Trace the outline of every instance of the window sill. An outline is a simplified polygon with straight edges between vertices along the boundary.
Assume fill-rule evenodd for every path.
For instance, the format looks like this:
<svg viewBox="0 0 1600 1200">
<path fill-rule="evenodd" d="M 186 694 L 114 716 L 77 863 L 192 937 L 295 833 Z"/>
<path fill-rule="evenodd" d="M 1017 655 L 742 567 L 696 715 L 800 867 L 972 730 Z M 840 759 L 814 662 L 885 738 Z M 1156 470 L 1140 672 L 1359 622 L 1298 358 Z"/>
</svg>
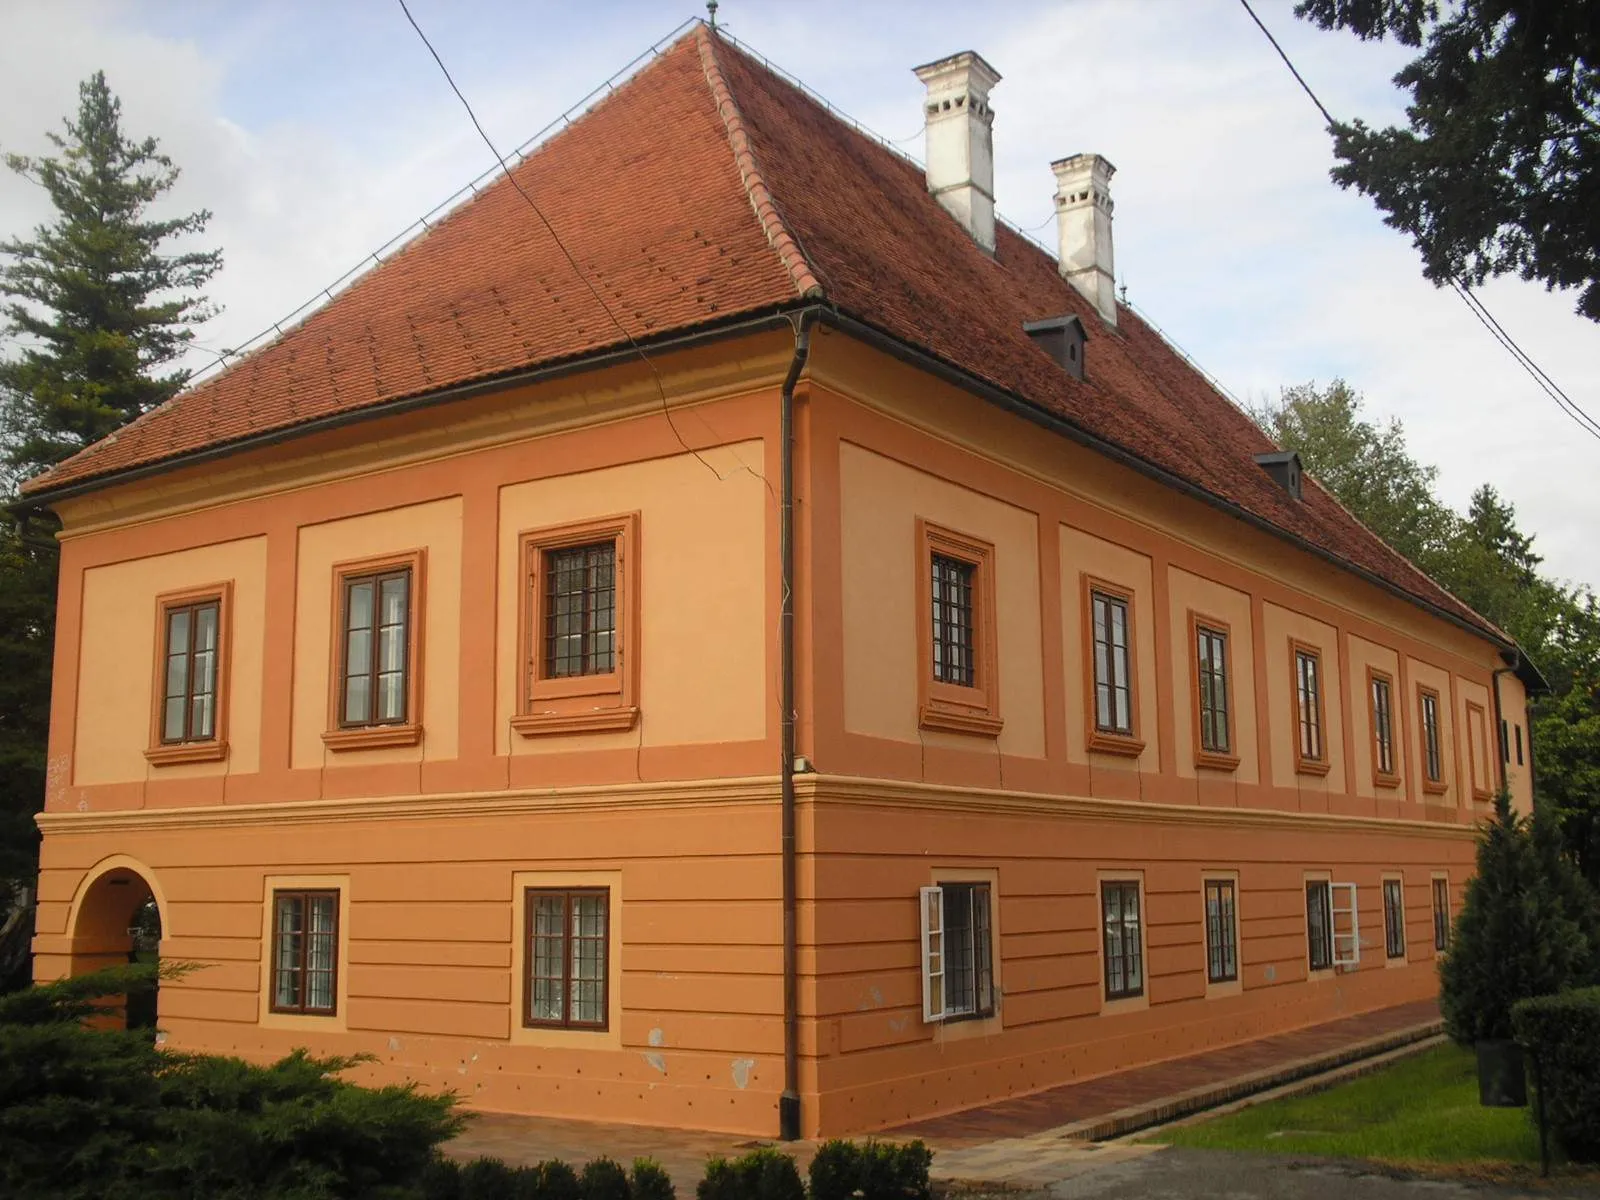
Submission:
<svg viewBox="0 0 1600 1200">
<path fill-rule="evenodd" d="M 1148 991 L 1136 995 L 1102 1000 L 1100 1016 L 1110 1016 L 1128 1012 L 1143 1011 L 1149 1008 Z"/>
<path fill-rule="evenodd" d="M 1474 789 L 1472 796 L 1474 802 L 1482 804 L 1488 804 L 1492 799 L 1492 792 L 1486 790 Z"/>
<path fill-rule="evenodd" d="M 1385 961 L 1385 966 L 1390 969 L 1397 968 L 1402 968 L 1408 965 L 1409 961 L 1408 955 L 1403 953 L 1398 956 L 1386 956 Z"/>
<path fill-rule="evenodd" d="M 1207 751 L 1196 751 L 1195 758 L 1195 767 L 1220 771 L 1231 772 L 1236 770 L 1240 761 L 1239 756 L 1232 754 Z"/>
<path fill-rule="evenodd" d="M 418 724 L 390 725 L 325 731 L 321 737 L 327 749 L 338 752 L 367 749 L 414 746 L 421 740 L 422 727 Z"/>
<path fill-rule="evenodd" d="M 1145 744 L 1143 740 L 1133 736 L 1095 729 L 1090 731 L 1087 740 L 1087 750 L 1134 758 L 1138 757 L 1144 752 Z"/>
<path fill-rule="evenodd" d="M 1426 795 L 1433 796 L 1442 796 L 1448 791 L 1448 785 L 1443 781 L 1434 781 L 1424 780 L 1422 786 L 1422 790 Z"/>
<path fill-rule="evenodd" d="M 143 753 L 150 765 L 161 766 L 191 763 L 223 761 L 228 755 L 228 745 L 226 741 L 215 740 L 203 742 L 181 743 L 148 747 Z"/>
<path fill-rule="evenodd" d="M 1208 980 L 1204 997 L 1209 1000 L 1241 994 L 1243 990 L 1242 979 L 1237 976 L 1230 980 L 1212 982 Z"/>
<path fill-rule="evenodd" d="M 919 727 L 923 729 L 992 737 L 997 737 L 1003 726 L 1003 718 L 984 711 L 947 707 L 936 704 L 923 704 L 919 712 Z"/>
<path fill-rule="evenodd" d="M 1319 777 L 1326 777 L 1331 772 L 1331 762 L 1324 760 L 1320 761 L 1303 759 L 1297 759 L 1295 769 L 1297 774 Z"/>
<path fill-rule="evenodd" d="M 1400 787 L 1403 781 L 1399 774 L 1391 774 L 1375 773 L 1373 779 L 1374 787 L 1384 789 L 1396 789 Z"/>
<path fill-rule="evenodd" d="M 591 732 L 617 732 L 633 729 L 640 713 L 637 706 L 616 706 L 576 711 L 562 711 L 519 714 L 510 719 L 511 728 L 525 738 L 556 734 Z"/>
</svg>

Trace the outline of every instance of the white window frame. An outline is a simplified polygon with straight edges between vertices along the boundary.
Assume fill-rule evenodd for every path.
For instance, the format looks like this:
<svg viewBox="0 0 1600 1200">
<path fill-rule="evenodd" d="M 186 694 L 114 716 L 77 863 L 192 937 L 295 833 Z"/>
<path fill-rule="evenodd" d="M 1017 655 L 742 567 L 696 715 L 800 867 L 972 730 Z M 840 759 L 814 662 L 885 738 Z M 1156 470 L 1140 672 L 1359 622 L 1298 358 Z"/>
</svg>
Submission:
<svg viewBox="0 0 1600 1200">
<path fill-rule="evenodd" d="M 990 879 L 948 879 L 948 885 L 984 890 L 987 897 L 986 910 L 983 915 L 988 960 L 986 964 L 979 962 L 978 914 L 975 908 L 972 914 L 973 946 L 973 1008 L 957 1010 L 949 1008 L 946 993 L 948 967 L 946 928 L 944 918 L 945 883 L 919 888 L 922 964 L 923 1014 L 925 1023 L 940 1023 L 948 1021 L 983 1021 L 993 1019 L 997 1010 L 998 984 L 995 975 L 996 950 L 994 884 Z"/>
<path fill-rule="evenodd" d="M 933 885 L 920 888 L 921 918 L 921 954 L 923 1005 L 923 1018 L 925 1023 L 941 1022 L 946 1018 L 944 977 L 945 973 L 943 903 L 943 886 Z"/>
<path fill-rule="evenodd" d="M 1332 964 L 1335 969 L 1358 967 L 1360 960 L 1360 931 L 1356 884 L 1349 882 L 1335 882 L 1329 881 L 1329 891 L 1332 953 Z M 1340 932 L 1340 916 L 1348 917 L 1349 927 L 1347 932 Z M 1341 905 L 1339 900 L 1341 893 L 1347 898 L 1347 904 Z"/>
</svg>

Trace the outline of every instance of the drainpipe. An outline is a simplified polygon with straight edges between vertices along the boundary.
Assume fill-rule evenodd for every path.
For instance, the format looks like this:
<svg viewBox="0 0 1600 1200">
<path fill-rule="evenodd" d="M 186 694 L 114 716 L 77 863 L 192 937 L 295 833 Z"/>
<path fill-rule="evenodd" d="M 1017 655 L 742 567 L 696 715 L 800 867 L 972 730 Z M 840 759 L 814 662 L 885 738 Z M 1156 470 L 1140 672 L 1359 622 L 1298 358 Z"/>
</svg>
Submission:
<svg viewBox="0 0 1600 1200">
<path fill-rule="evenodd" d="M 799 1054 L 798 997 L 796 800 L 794 782 L 795 734 L 794 621 L 794 389 L 809 357 L 812 327 L 817 313 L 812 309 L 800 313 L 795 328 L 795 352 L 781 390 L 780 424 L 781 488 L 779 537 L 781 569 L 780 616 L 781 760 L 780 764 L 783 951 L 784 1088 L 779 1101 L 779 1137 L 784 1140 L 797 1140 L 801 1135 L 801 1103 L 799 1089 Z"/>
</svg>

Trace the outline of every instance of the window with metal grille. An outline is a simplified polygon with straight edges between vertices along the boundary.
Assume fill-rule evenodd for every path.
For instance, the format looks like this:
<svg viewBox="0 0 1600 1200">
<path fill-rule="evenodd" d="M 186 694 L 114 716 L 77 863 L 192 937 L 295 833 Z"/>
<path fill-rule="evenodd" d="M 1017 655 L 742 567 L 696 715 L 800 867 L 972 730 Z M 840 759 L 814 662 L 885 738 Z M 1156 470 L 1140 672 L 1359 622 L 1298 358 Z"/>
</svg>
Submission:
<svg viewBox="0 0 1600 1200">
<path fill-rule="evenodd" d="M 271 1011 L 323 1015 L 335 1014 L 337 1003 L 339 892 L 335 890 L 281 891 L 273 892 L 273 930 Z"/>
<path fill-rule="evenodd" d="M 544 653 L 546 678 L 607 674 L 616 670 L 616 541 L 544 550 Z"/>
<path fill-rule="evenodd" d="M 609 888 L 525 890 L 525 1026 L 606 1029 L 608 1024 L 609 922 Z"/>
<path fill-rule="evenodd" d="M 1213 983 L 1233 982 L 1238 979 L 1237 918 L 1236 909 L 1236 885 L 1232 879 L 1209 879 L 1204 883 L 1208 982 Z"/>
<path fill-rule="evenodd" d="M 1129 607 L 1126 598 L 1091 590 L 1094 687 L 1096 728 L 1105 732 L 1131 736 L 1133 731 L 1131 700 L 1131 663 Z"/>
<path fill-rule="evenodd" d="M 410 620 L 411 569 L 405 568 L 343 577 L 341 726 L 347 728 L 400 724 L 407 722 Z"/>
<path fill-rule="evenodd" d="M 1333 967 L 1333 926 L 1330 883 L 1325 880 L 1314 880 L 1306 882 L 1306 904 L 1309 962 L 1311 970 L 1327 970 Z"/>
<path fill-rule="evenodd" d="M 1373 676 L 1372 681 L 1372 719 L 1376 770 L 1380 775 L 1391 776 L 1395 774 L 1395 761 L 1392 710 L 1392 690 L 1390 680 L 1382 676 Z"/>
<path fill-rule="evenodd" d="M 1385 925 L 1385 939 L 1387 958 L 1398 959 L 1405 957 L 1405 919 L 1402 880 L 1386 878 L 1383 882 L 1383 894 Z"/>
<path fill-rule="evenodd" d="M 1519 723 L 1514 726 L 1517 765 L 1522 766 L 1524 761 L 1523 756 L 1523 740 L 1522 729 Z"/>
<path fill-rule="evenodd" d="M 216 737 L 216 723 L 221 601 L 212 599 L 169 606 L 164 611 L 165 641 L 161 735 L 163 745 L 207 741 Z"/>
<path fill-rule="evenodd" d="M 1227 634 L 1204 626 L 1196 627 L 1200 725 L 1200 741 L 1202 750 L 1225 755 L 1231 751 L 1231 735 L 1227 685 L 1228 659 Z"/>
<path fill-rule="evenodd" d="M 1324 761 L 1322 712 L 1320 677 L 1320 654 L 1310 649 L 1296 649 L 1295 656 L 1297 698 L 1299 758 L 1307 763 L 1319 764 Z"/>
<path fill-rule="evenodd" d="M 991 890 L 989 883 L 944 882 L 921 889 L 922 963 L 924 1020 L 941 1021 L 992 1016 L 994 1008 Z"/>
<path fill-rule="evenodd" d="M 1105 969 L 1105 995 L 1108 1001 L 1140 996 L 1144 991 L 1140 913 L 1140 889 L 1137 881 L 1105 881 L 1101 886 L 1103 937 Z"/>
<path fill-rule="evenodd" d="M 975 564 L 935 552 L 931 557 L 932 587 L 932 668 L 935 681 L 971 687 L 975 684 L 974 596 Z"/>
<path fill-rule="evenodd" d="M 1451 932 L 1450 899 L 1448 878 L 1435 878 L 1432 882 L 1434 945 L 1436 952 L 1443 952 L 1448 948 Z"/>
<path fill-rule="evenodd" d="M 1421 704 L 1426 774 L 1428 781 L 1435 783 L 1443 781 L 1438 709 L 1438 694 L 1425 689 L 1421 695 Z"/>
</svg>

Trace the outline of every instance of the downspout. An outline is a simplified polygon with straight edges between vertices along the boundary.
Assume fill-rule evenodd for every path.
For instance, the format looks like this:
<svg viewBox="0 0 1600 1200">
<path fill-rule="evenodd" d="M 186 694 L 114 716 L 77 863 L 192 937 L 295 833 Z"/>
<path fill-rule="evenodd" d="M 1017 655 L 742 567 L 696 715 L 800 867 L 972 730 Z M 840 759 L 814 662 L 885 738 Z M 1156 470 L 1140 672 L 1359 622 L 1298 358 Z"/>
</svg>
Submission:
<svg viewBox="0 0 1600 1200">
<path fill-rule="evenodd" d="M 801 312 L 795 324 L 795 352 L 781 390 L 780 419 L 781 494 L 780 505 L 780 737 L 781 854 L 783 922 L 783 1000 L 784 1084 L 779 1103 L 780 1139 L 797 1140 L 801 1135 L 801 1105 L 799 1082 L 796 799 L 794 781 L 795 740 L 794 547 L 794 390 L 808 359 L 816 309 Z"/>
</svg>

